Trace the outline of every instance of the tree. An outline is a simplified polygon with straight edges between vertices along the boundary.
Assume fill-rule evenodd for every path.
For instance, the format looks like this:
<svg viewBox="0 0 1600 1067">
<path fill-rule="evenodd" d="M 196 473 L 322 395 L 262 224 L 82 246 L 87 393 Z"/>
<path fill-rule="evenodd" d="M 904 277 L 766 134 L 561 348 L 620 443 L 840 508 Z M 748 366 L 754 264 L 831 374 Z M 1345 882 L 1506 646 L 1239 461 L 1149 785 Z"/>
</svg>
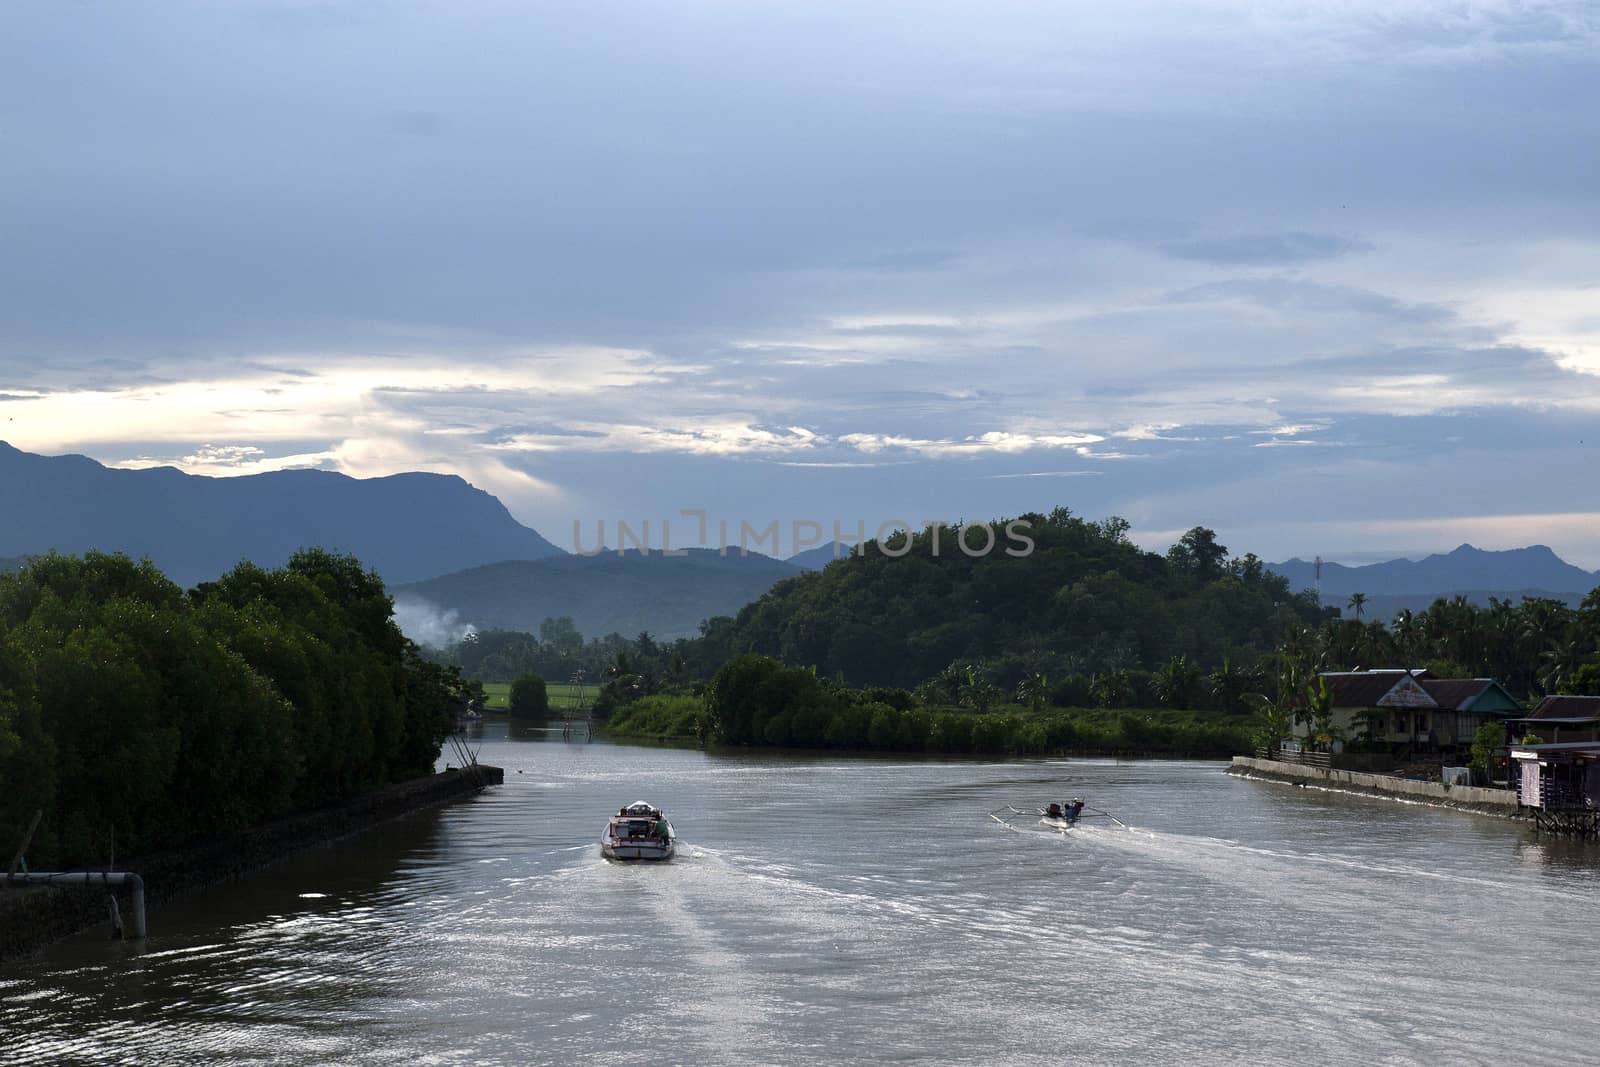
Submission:
<svg viewBox="0 0 1600 1067">
<path fill-rule="evenodd" d="M 1199 668 L 1184 655 L 1172 658 L 1156 672 L 1154 682 L 1155 695 L 1162 705 L 1171 709 L 1186 710 L 1194 707 L 1202 687 L 1202 677 Z"/>
<path fill-rule="evenodd" d="M 1600 695 L 1600 664 L 1590 662 L 1581 664 L 1562 679 L 1559 691 L 1564 694 L 1573 695 Z"/>
<path fill-rule="evenodd" d="M 1091 683 L 1091 691 L 1101 707 L 1110 708 L 1122 708 L 1128 705 L 1133 695 L 1133 682 L 1127 669 L 1118 669 L 1096 676 Z"/>
<path fill-rule="evenodd" d="M 575 656 L 581 652 L 583 647 L 583 638 L 570 615 L 543 619 L 540 625 L 539 632 L 540 641 L 561 656 Z"/>
<path fill-rule="evenodd" d="M 1234 712 L 1244 706 L 1246 694 L 1259 688 L 1261 684 L 1261 672 L 1236 668 L 1229 659 L 1225 658 L 1221 666 L 1207 676 L 1206 685 L 1218 707 L 1223 711 Z"/>
<path fill-rule="evenodd" d="M 1196 526 L 1185 533 L 1168 551 L 1167 558 L 1170 564 L 1202 582 L 1208 582 L 1223 576 L 1224 564 L 1228 557 L 1227 547 L 1217 543 L 1215 532 L 1205 527 Z"/>
<path fill-rule="evenodd" d="M 1293 724 L 1293 714 L 1288 707 L 1261 694 L 1257 693 L 1248 695 L 1247 701 L 1255 706 L 1258 715 L 1256 739 L 1260 748 L 1264 748 L 1269 759 L 1276 759 L 1282 740 L 1290 734 Z"/>
<path fill-rule="evenodd" d="M 1318 677 L 1315 682 L 1307 687 L 1307 701 L 1303 717 L 1310 727 L 1309 734 L 1312 741 L 1317 744 L 1329 744 L 1341 738 L 1342 731 L 1333 725 L 1333 697 L 1325 678 Z"/>
<path fill-rule="evenodd" d="M 1347 606 L 1354 614 L 1355 618 L 1359 621 L 1363 616 L 1367 598 L 1364 593 L 1356 592 L 1350 595 Z"/>
<path fill-rule="evenodd" d="M 1029 675 L 1020 682 L 1017 689 L 1017 698 L 1036 714 L 1042 711 L 1051 694 L 1051 684 L 1047 675 L 1035 672 Z"/>
<path fill-rule="evenodd" d="M 519 677 L 512 683 L 509 701 L 509 710 L 512 718 L 521 719 L 542 719 L 549 715 L 549 704 L 546 684 L 543 678 L 533 673 L 528 673 Z"/>
<path fill-rule="evenodd" d="M 1506 729 L 1504 724 L 1496 719 L 1481 724 L 1475 733 L 1471 748 L 1469 767 L 1483 781 L 1491 780 L 1495 761 L 1500 751 L 1505 748 Z"/>
</svg>

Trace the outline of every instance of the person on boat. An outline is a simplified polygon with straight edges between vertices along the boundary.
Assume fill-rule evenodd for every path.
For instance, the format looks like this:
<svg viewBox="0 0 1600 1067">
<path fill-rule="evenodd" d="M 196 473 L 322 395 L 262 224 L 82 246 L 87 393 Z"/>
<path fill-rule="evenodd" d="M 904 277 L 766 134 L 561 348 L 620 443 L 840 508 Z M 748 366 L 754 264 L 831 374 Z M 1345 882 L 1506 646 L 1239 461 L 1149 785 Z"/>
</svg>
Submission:
<svg viewBox="0 0 1600 1067">
<path fill-rule="evenodd" d="M 1080 817 L 1084 806 L 1084 801 L 1080 798 L 1075 798 L 1071 807 L 1070 821 L 1076 823 Z"/>
<path fill-rule="evenodd" d="M 1054 818 L 1059 818 L 1063 816 L 1063 807 L 1061 803 L 1057 802 L 1051 802 L 1048 807 L 1045 813 L 1047 817 Z"/>
<path fill-rule="evenodd" d="M 654 832 L 664 846 L 669 841 L 669 825 L 663 813 L 654 824 Z"/>
</svg>

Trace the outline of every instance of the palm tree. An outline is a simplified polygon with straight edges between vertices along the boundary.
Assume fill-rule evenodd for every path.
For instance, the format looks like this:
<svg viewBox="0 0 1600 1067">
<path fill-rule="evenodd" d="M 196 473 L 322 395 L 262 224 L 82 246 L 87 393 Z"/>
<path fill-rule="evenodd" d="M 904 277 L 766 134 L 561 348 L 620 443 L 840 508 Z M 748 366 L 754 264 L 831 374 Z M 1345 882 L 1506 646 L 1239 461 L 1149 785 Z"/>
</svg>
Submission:
<svg viewBox="0 0 1600 1067">
<path fill-rule="evenodd" d="M 1355 592 L 1350 595 L 1348 602 L 1347 607 L 1353 611 L 1356 619 L 1359 620 L 1363 617 L 1364 609 L 1367 599 L 1365 593 Z"/>
<path fill-rule="evenodd" d="M 1097 676 L 1091 681 L 1091 690 L 1101 706 L 1108 708 L 1119 708 L 1126 707 L 1132 697 L 1132 680 L 1127 669 L 1116 669 Z"/>
<path fill-rule="evenodd" d="M 1229 659 L 1225 658 L 1222 666 L 1212 671 L 1206 680 L 1207 687 L 1222 710 L 1231 712 L 1237 710 L 1244 702 L 1247 693 L 1261 686 L 1260 672 L 1234 667 Z"/>
<path fill-rule="evenodd" d="M 1540 654 L 1543 665 L 1539 678 L 1540 684 L 1548 694 L 1558 690 L 1562 682 L 1590 660 L 1589 650 L 1579 640 L 1569 640 L 1557 644 Z"/>
<path fill-rule="evenodd" d="M 1024 678 L 1018 685 L 1017 694 L 1019 701 L 1027 705 L 1036 714 L 1042 711 L 1049 694 L 1050 686 L 1048 677 L 1044 673 L 1036 672 Z"/>
<path fill-rule="evenodd" d="M 1201 675 L 1198 667 L 1190 661 L 1185 654 L 1172 658 L 1156 672 L 1154 683 L 1156 696 L 1159 702 L 1169 708 L 1183 710 L 1190 709 L 1201 686 Z"/>
<path fill-rule="evenodd" d="M 1266 752 L 1266 758 L 1277 759 L 1282 739 L 1290 734 L 1294 721 L 1294 715 L 1289 707 L 1278 701 L 1274 701 L 1259 693 L 1250 693 L 1245 698 L 1246 702 L 1253 705 L 1259 716 L 1257 738 Z"/>
<path fill-rule="evenodd" d="M 1417 618 L 1410 609 L 1402 609 L 1394 617 L 1391 623 L 1390 630 L 1403 666 L 1412 667 L 1416 665 L 1418 647 L 1421 636 L 1421 627 Z"/>
</svg>

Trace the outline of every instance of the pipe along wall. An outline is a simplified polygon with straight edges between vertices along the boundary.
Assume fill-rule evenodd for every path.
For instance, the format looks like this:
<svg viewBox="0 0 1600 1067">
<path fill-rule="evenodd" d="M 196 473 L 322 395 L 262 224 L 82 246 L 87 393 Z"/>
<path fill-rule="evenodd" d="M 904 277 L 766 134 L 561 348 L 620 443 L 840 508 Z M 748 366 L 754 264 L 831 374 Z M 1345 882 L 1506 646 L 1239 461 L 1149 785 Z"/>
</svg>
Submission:
<svg viewBox="0 0 1600 1067">
<path fill-rule="evenodd" d="M 99 884 L 109 888 L 124 885 L 129 886 L 131 894 L 131 936 L 135 939 L 146 938 L 146 916 L 144 882 L 139 874 L 130 872 L 28 872 L 9 875 L 9 881 L 35 885 L 75 885 L 80 883 L 86 887 Z M 112 896 L 114 921 L 120 925 Z"/>
</svg>

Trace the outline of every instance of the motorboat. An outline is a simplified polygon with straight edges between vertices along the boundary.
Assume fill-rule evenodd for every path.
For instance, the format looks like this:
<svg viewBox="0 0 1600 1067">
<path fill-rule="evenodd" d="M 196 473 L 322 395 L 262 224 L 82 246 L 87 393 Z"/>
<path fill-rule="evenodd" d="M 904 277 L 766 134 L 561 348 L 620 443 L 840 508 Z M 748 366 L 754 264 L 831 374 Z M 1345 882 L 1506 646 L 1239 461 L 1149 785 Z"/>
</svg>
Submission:
<svg viewBox="0 0 1600 1067">
<path fill-rule="evenodd" d="M 675 853 L 675 833 L 663 812 L 648 802 L 637 801 L 624 807 L 609 818 L 600 842 L 602 855 L 608 859 L 626 861 L 669 861 Z"/>
<path fill-rule="evenodd" d="M 1075 812 L 1071 805 L 1053 803 L 1047 808 L 1040 807 L 1022 808 L 1010 805 L 989 813 L 990 818 L 1008 829 L 1018 830 L 1017 822 L 1037 816 L 1037 827 L 1042 830 L 1059 831 L 1069 831 L 1079 827 L 1083 819 L 1098 818 L 1105 819 L 1119 828 L 1126 829 L 1126 824 L 1110 813 L 1096 808 L 1079 807 Z"/>
</svg>

